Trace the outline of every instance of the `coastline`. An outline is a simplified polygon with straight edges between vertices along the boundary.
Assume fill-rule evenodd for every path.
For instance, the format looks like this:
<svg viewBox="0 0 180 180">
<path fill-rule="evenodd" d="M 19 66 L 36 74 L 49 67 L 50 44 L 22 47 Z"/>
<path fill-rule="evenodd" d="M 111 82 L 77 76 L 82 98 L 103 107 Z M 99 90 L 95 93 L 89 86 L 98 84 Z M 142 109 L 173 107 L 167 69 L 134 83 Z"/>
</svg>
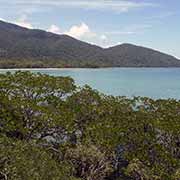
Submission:
<svg viewBox="0 0 180 180">
<path fill-rule="evenodd" d="M 38 70 L 36 71 L 41 70 L 79 70 L 83 69 L 81 70 L 86 69 L 92 70 L 105 69 L 180 69 L 180 67 L 100 67 L 96 68 L 84 67 L 72 67 L 68 68 L 67 67 L 63 68 L 0 68 L 0 71 L 18 71 L 18 70 L 22 71 L 20 70 L 24 71 L 33 70 L 35 71 Z"/>
</svg>

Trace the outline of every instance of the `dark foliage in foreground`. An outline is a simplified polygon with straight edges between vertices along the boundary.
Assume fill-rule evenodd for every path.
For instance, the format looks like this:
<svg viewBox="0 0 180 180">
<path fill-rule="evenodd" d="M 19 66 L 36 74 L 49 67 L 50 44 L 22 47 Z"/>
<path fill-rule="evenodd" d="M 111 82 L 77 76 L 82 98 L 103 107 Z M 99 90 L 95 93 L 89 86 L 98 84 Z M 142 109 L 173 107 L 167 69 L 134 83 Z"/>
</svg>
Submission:
<svg viewBox="0 0 180 180">
<path fill-rule="evenodd" d="M 147 98 L 140 98 L 128 99 L 124 97 L 115 97 L 103 95 L 87 86 L 83 88 L 77 88 L 71 78 L 55 77 L 27 72 L 18 72 L 14 74 L 8 73 L 4 75 L 0 75 L 0 179 L 17 180 L 85 180 L 174 180 L 180 180 L 180 101 L 172 100 L 154 100 Z"/>
</svg>

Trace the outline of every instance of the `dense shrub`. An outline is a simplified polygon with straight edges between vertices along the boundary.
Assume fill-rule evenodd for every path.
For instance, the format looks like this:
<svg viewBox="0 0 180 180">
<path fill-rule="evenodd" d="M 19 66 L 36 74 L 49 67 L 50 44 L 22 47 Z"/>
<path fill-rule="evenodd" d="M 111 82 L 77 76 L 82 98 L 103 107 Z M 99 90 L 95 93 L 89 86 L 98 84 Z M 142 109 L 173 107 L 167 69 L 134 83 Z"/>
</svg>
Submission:
<svg viewBox="0 0 180 180">
<path fill-rule="evenodd" d="M 137 97 L 130 99 L 123 97 L 106 96 L 92 89 L 88 86 L 81 88 L 77 88 L 71 78 L 67 77 L 52 77 L 47 75 L 37 74 L 33 74 L 29 72 L 17 72 L 13 74 L 9 73 L 0 76 L 0 179 L 23 179 L 74 180 L 117 180 L 121 179 L 164 180 L 180 180 L 180 101 L 171 99 L 167 100 L 155 100 L 147 98 Z"/>
</svg>

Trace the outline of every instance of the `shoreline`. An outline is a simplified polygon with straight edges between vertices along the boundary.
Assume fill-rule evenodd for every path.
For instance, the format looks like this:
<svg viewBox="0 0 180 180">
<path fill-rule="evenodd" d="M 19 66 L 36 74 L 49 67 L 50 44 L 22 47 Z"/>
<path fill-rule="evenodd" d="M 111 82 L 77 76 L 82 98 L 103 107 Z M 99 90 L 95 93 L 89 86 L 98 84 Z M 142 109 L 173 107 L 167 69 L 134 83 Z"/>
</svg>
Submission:
<svg viewBox="0 0 180 180">
<path fill-rule="evenodd" d="M 102 67 L 96 68 L 82 67 L 84 68 L 80 67 L 73 67 L 69 68 L 0 68 L 0 71 L 18 71 L 18 70 L 22 71 L 20 70 L 25 71 L 32 70 L 36 71 L 37 69 L 37 71 L 40 70 L 79 70 L 77 69 L 81 70 L 85 69 L 92 70 L 107 69 L 180 69 L 180 67 Z"/>
</svg>

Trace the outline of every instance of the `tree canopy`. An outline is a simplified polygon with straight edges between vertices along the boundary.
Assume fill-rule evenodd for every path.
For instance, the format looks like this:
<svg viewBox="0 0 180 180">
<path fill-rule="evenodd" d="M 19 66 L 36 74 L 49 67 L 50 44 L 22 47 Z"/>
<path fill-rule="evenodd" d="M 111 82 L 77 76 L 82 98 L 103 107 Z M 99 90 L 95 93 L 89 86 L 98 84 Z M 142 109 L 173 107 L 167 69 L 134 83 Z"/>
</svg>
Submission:
<svg viewBox="0 0 180 180">
<path fill-rule="evenodd" d="M 52 180 L 127 180 L 180 180 L 180 101 L 174 99 L 162 100 L 155 100 L 144 97 L 136 97 L 132 98 L 107 96 L 87 86 L 81 88 L 76 86 L 73 79 L 69 77 L 56 77 L 40 74 L 19 71 L 15 73 L 0 74 L 0 179 L 25 180 Z"/>
</svg>

